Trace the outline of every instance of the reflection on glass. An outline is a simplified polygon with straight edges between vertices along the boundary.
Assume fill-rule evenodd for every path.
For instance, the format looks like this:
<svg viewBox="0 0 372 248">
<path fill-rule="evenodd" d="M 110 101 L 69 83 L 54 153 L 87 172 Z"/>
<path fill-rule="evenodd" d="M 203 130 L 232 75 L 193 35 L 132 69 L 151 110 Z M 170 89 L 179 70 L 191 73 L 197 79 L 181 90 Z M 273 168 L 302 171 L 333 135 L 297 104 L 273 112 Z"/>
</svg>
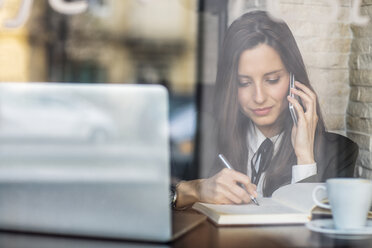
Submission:
<svg viewBox="0 0 372 248">
<path fill-rule="evenodd" d="M 107 142 L 115 137 L 117 132 L 114 121 L 103 109 L 95 105 L 83 98 L 78 98 L 71 95 L 57 95 L 59 94 L 46 95 L 36 92 L 25 92 L 12 91 L 2 95 L 1 118 L 0 138 L 2 143 L 7 142 L 41 142 L 44 140 L 48 142 L 75 141 L 84 141 L 96 143 Z"/>
<path fill-rule="evenodd" d="M 15 84 L 0 84 L 0 167 L 14 168 L 14 175 L 21 176 L 23 168 L 34 166 L 33 173 L 41 173 L 46 180 L 56 180 L 60 178 L 72 178 L 68 168 L 73 168 L 74 179 L 78 180 L 101 179 L 117 179 L 125 177 L 131 179 L 140 178 L 148 180 L 156 179 L 159 173 L 168 173 L 168 120 L 167 95 L 165 89 L 159 86 L 59 84 L 37 84 L 33 83 Z M 111 166 L 117 168 L 114 173 L 106 169 Z M 159 163 L 163 171 L 156 170 Z M 147 166 L 147 170 L 142 169 Z"/>
</svg>

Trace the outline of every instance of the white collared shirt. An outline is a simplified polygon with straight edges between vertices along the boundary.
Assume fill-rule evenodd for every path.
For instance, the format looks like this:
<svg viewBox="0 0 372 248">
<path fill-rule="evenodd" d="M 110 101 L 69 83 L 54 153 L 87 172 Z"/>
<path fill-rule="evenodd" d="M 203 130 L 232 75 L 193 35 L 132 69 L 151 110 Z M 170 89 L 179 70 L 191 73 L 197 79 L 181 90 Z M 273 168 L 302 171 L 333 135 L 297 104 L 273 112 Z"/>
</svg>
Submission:
<svg viewBox="0 0 372 248">
<path fill-rule="evenodd" d="M 248 152 L 248 156 L 247 173 L 250 178 L 252 174 L 251 165 L 251 161 L 254 155 L 257 151 L 266 138 L 258 128 L 253 124 L 249 126 L 247 134 Z M 317 166 L 315 162 L 314 164 L 292 165 L 292 178 L 291 182 L 292 184 L 314 175 L 317 173 Z M 279 145 L 282 139 L 282 135 L 279 134 L 275 136 L 270 138 L 274 145 L 274 155 L 276 154 L 279 148 Z M 259 196 L 263 196 L 263 183 L 265 176 L 265 172 L 263 172 L 259 180 L 257 187 L 257 192 Z M 259 158 L 255 166 L 257 172 L 260 164 L 260 160 Z"/>
</svg>

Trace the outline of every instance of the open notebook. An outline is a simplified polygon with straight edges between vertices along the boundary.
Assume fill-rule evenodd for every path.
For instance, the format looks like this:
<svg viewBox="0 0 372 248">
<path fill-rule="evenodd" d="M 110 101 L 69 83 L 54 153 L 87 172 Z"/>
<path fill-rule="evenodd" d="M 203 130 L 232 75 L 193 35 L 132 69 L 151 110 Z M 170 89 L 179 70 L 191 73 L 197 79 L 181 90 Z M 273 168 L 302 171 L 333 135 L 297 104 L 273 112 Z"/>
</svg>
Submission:
<svg viewBox="0 0 372 248">
<path fill-rule="evenodd" d="M 314 206 L 312 199 L 312 189 L 321 183 L 299 183 L 297 184 L 291 184 L 280 188 L 274 192 L 271 198 L 257 198 L 260 205 L 258 206 L 254 204 L 234 205 L 223 205 L 200 203 L 194 203 L 193 208 L 209 217 L 212 221 L 218 225 L 250 225 L 273 224 L 299 224 L 308 222 L 311 218 L 311 212 Z"/>
</svg>

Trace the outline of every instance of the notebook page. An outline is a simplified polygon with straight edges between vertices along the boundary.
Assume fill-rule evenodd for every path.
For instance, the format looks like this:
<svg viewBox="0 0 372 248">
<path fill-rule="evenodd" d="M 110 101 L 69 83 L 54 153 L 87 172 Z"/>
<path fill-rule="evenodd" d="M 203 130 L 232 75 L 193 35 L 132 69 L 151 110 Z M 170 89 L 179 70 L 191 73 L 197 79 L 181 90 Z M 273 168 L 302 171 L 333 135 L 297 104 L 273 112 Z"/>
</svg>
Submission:
<svg viewBox="0 0 372 248">
<path fill-rule="evenodd" d="M 221 215 L 243 215 L 276 214 L 300 213 L 301 212 L 288 206 L 279 203 L 275 201 L 270 198 L 256 198 L 260 205 L 258 206 L 254 204 L 232 205 L 220 205 L 216 204 L 198 203 L 212 209 L 216 212 Z"/>
<path fill-rule="evenodd" d="M 295 184 L 290 184 L 282 187 L 275 191 L 272 196 L 272 199 L 286 205 L 296 209 L 304 213 L 310 213 L 315 204 L 313 201 L 312 196 L 313 189 L 318 185 L 324 185 L 324 183 L 297 183 Z M 318 191 L 319 195 L 319 199 L 325 198 L 325 194 L 321 195 L 323 193 Z"/>
</svg>

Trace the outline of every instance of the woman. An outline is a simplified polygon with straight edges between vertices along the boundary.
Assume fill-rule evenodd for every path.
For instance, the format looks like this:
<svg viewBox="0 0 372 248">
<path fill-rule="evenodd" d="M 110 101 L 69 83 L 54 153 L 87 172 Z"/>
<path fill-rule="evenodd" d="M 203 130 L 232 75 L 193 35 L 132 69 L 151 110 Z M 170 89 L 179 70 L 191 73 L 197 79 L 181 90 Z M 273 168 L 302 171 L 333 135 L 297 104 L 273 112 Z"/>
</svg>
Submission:
<svg viewBox="0 0 372 248">
<path fill-rule="evenodd" d="M 176 207 L 185 207 L 197 201 L 222 204 L 232 204 L 249 203 L 251 198 L 259 195 L 270 196 L 274 190 L 286 184 L 304 181 L 323 181 L 330 177 L 341 176 L 352 176 L 358 151 L 357 145 L 350 140 L 342 136 L 326 132 L 316 95 L 310 84 L 302 57 L 292 34 L 285 22 L 274 22 L 265 11 L 256 11 L 245 14 L 238 19 L 228 28 L 218 66 L 215 97 L 215 115 L 217 139 L 217 154 L 223 154 L 236 170 L 223 169 L 223 163 L 215 161 L 215 174 L 211 178 L 180 182 L 176 188 L 177 196 Z M 290 72 L 294 74 L 296 89 L 290 90 L 299 100 L 288 96 Z M 294 126 L 288 107 L 289 102 L 293 105 L 297 113 L 298 123 Z M 244 184 L 244 189 L 237 184 Z"/>
</svg>

